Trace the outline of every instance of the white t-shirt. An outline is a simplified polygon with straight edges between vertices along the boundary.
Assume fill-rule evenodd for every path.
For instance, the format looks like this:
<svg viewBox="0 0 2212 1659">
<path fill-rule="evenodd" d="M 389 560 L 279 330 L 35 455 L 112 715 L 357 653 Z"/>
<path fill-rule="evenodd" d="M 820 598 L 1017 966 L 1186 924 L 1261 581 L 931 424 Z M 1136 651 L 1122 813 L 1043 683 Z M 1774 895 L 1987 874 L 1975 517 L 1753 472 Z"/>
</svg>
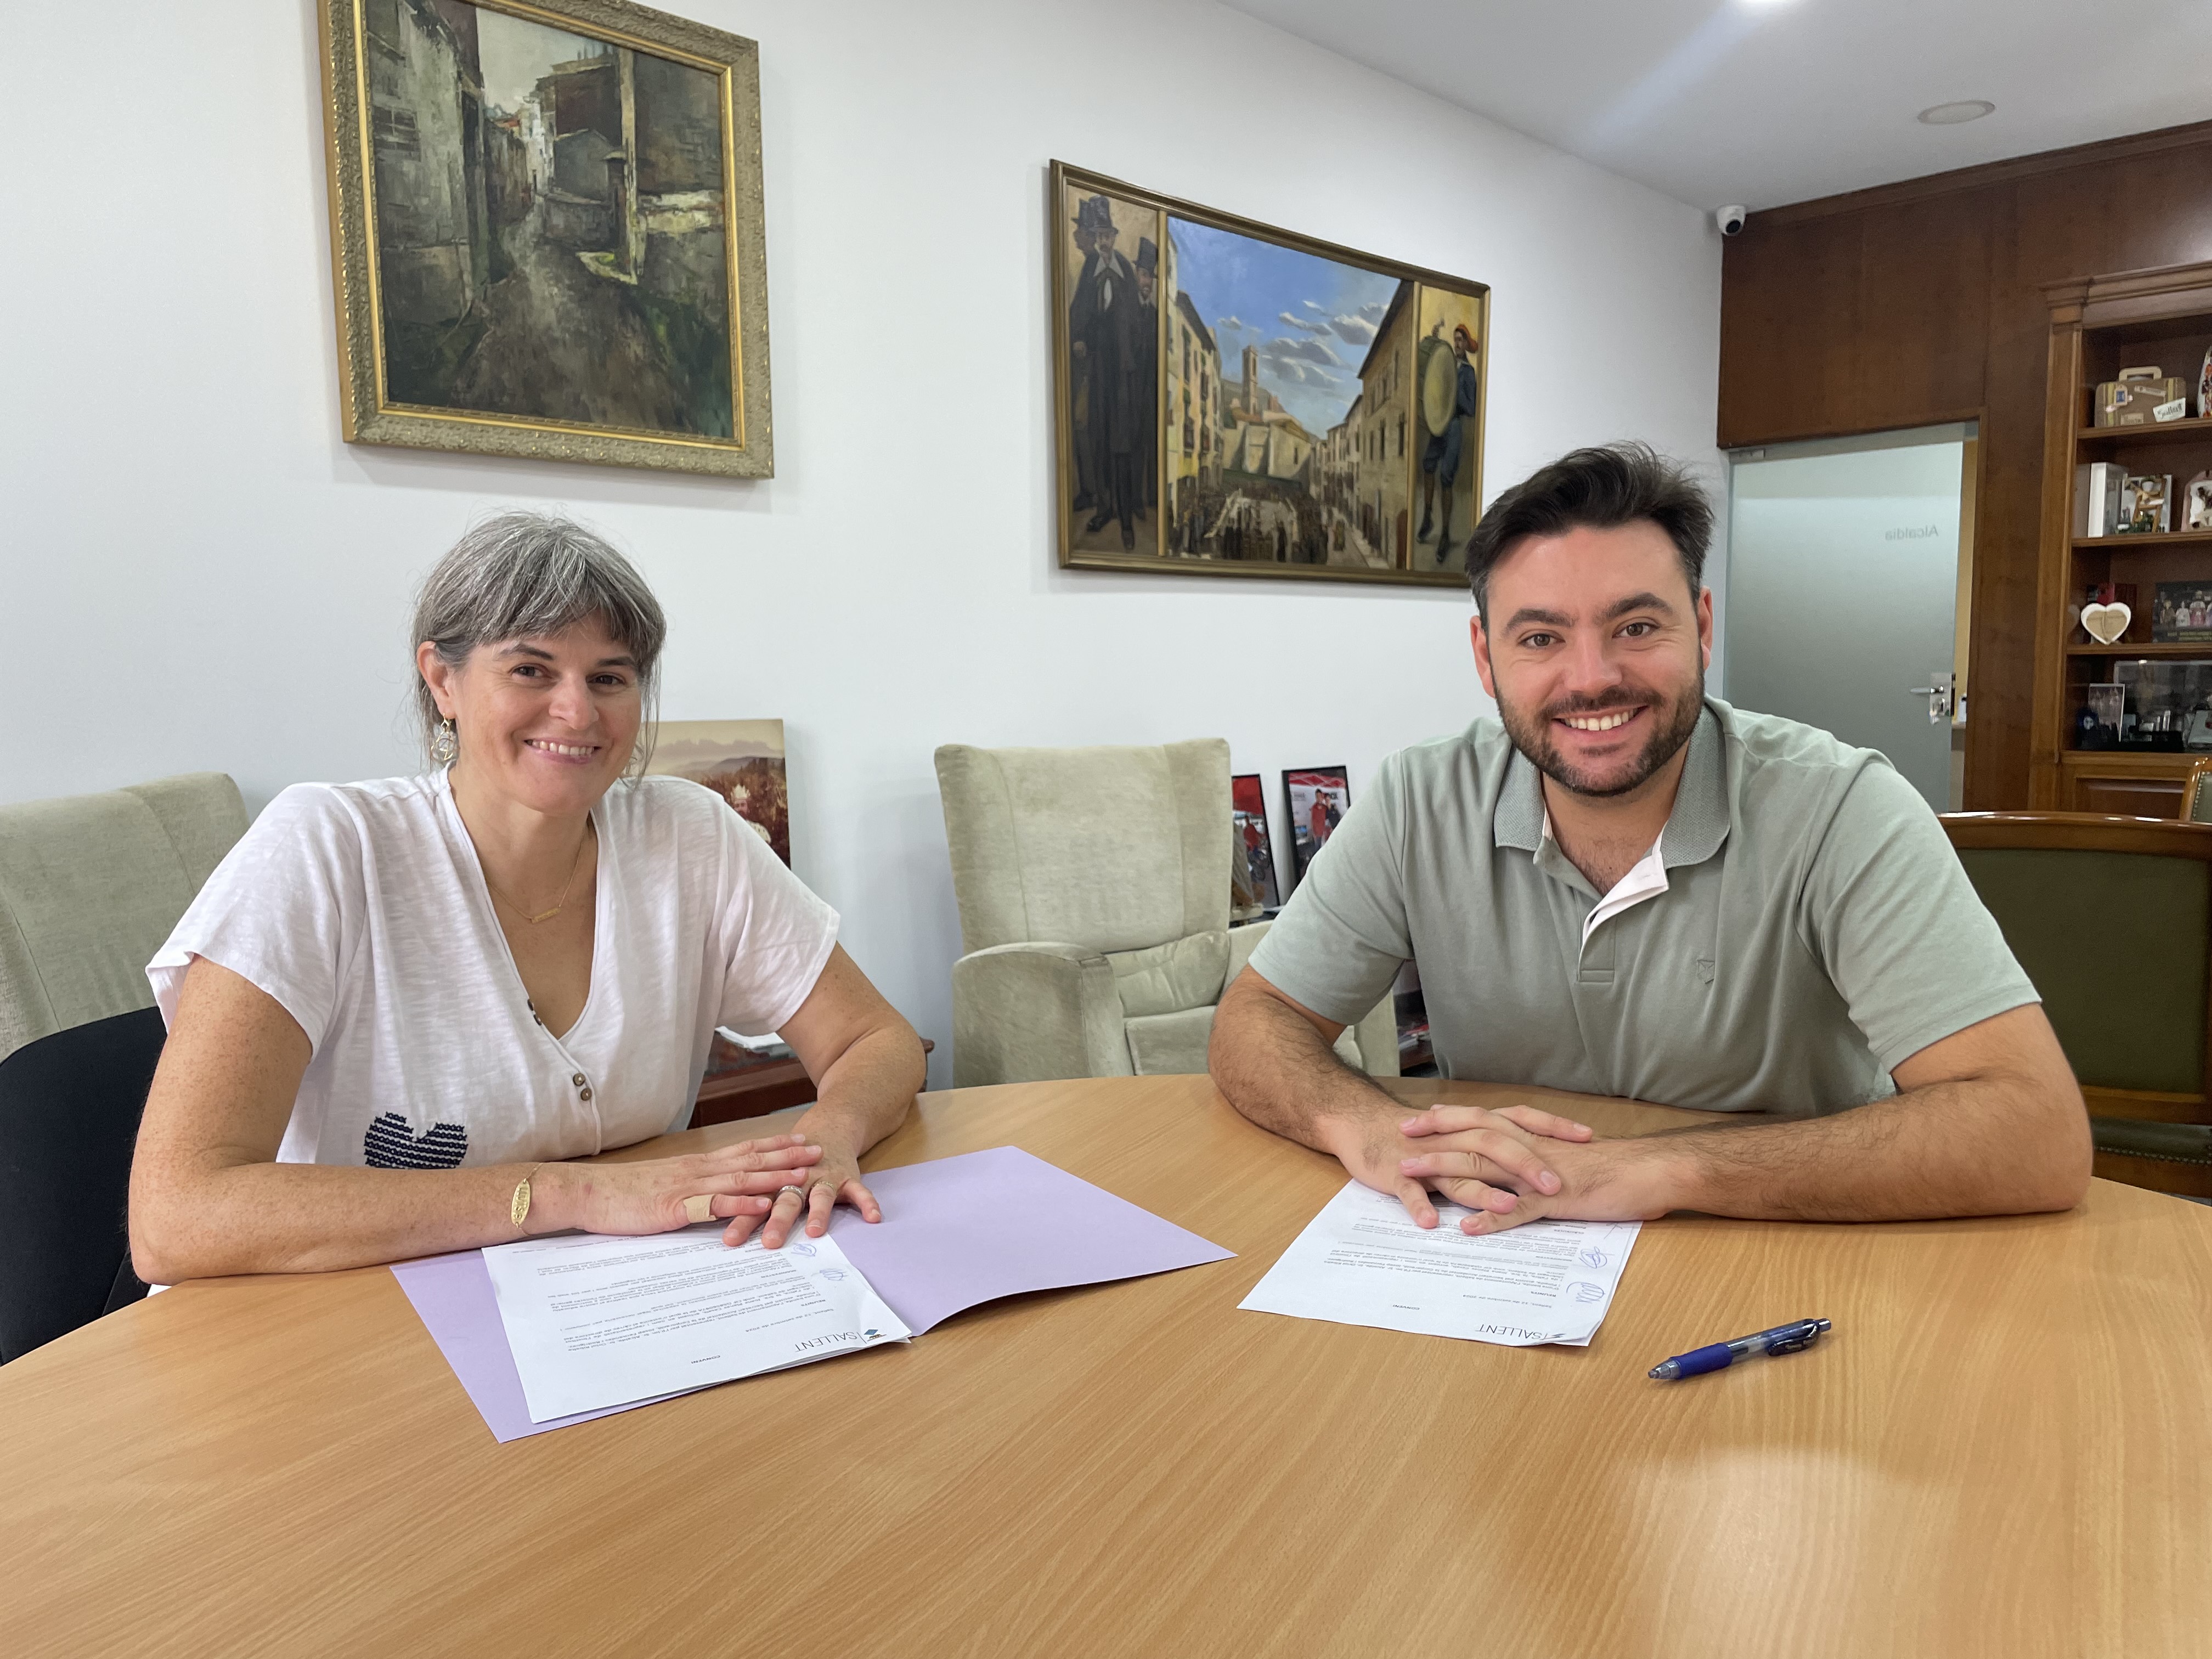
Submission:
<svg viewBox="0 0 2212 1659">
<path fill-rule="evenodd" d="M 282 1004 L 306 1032 L 313 1050 L 276 1161 L 427 1169 L 575 1158 L 683 1127 L 688 1121 L 717 1024 L 750 1035 L 774 1031 L 796 1012 L 817 981 L 836 942 L 837 915 L 792 874 L 748 825 L 708 790 L 680 778 L 653 776 L 611 788 L 592 813 L 599 836 L 594 954 L 586 1004 L 572 1029 L 558 1038 L 533 1015 L 444 774 L 284 790 L 218 866 L 147 969 L 165 1020 L 172 1023 L 190 958 L 201 956 L 241 975 Z"/>
</svg>

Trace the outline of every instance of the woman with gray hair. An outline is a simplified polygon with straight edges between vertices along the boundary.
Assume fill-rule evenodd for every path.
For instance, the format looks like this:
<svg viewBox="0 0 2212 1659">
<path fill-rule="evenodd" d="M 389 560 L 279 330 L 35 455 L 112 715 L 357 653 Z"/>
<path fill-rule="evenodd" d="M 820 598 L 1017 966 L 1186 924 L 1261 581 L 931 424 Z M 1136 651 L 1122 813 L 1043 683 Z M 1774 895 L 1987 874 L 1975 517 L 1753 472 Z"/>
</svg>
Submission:
<svg viewBox="0 0 2212 1659">
<path fill-rule="evenodd" d="M 151 1282 L 254 1272 L 343 1269 L 566 1229 L 641 1235 L 722 1218 L 732 1245 L 754 1233 L 775 1249 L 801 1223 L 819 1236 L 840 1199 L 879 1219 L 857 1160 L 902 1119 L 924 1074 L 919 1039 L 836 943 L 836 918 L 718 797 L 684 779 L 641 776 L 665 620 L 637 572 L 605 541 L 557 516 L 515 511 L 471 529 L 424 581 L 415 617 L 416 697 L 434 767 L 423 776 L 284 790 L 218 868 L 148 969 L 170 1031 L 143 1116 L 131 1178 L 130 1229 L 136 1271 Z M 817 1083 L 819 1098 L 792 1133 L 693 1156 L 589 1167 L 563 1162 L 684 1127 L 717 1025 L 783 1036 Z"/>
</svg>

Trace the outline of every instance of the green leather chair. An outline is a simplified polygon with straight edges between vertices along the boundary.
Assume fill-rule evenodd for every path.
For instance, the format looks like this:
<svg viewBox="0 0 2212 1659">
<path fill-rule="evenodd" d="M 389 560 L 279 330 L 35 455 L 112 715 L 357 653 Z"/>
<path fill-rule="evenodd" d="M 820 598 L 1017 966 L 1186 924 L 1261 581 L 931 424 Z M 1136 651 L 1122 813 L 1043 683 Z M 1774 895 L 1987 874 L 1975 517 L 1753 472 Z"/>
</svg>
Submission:
<svg viewBox="0 0 2212 1659">
<path fill-rule="evenodd" d="M 2208 1088 L 2208 1044 L 2212 1044 L 2212 824 L 2080 813 L 2007 812 L 1948 814 L 1942 819 L 1969 878 L 2036 988 L 2082 1088 L 2091 1116 L 2098 1176 L 2183 1195 L 2212 1197 L 2212 1088 Z"/>
<path fill-rule="evenodd" d="M 1231 927 L 1232 826 L 1228 744 L 1214 738 L 1157 746 L 990 750 L 946 744 L 935 756 L 965 952 L 952 968 L 955 1086 L 1103 1076 L 1204 1073 L 1213 1011 L 1228 981 L 1242 970 L 1267 923 Z M 1395 1003 L 1388 995 L 1336 1045 L 1346 1062 L 1376 1076 L 1398 1074 Z"/>
<path fill-rule="evenodd" d="M 137 1127 L 166 1033 L 143 969 L 248 821 L 238 790 L 228 776 L 202 773 L 103 793 L 0 806 L 0 1363 L 144 1295 L 128 1258 L 125 1201 Z"/>
</svg>

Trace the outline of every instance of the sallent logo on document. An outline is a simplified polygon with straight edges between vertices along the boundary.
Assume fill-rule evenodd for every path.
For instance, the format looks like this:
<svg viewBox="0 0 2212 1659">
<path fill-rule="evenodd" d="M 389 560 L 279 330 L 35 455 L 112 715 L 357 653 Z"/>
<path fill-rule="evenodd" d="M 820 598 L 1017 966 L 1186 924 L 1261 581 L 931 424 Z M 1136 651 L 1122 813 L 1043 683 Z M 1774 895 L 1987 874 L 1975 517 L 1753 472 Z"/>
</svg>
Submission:
<svg viewBox="0 0 2212 1659">
<path fill-rule="evenodd" d="M 872 1328 L 863 1331 L 850 1331 L 824 1335 L 794 1342 L 794 1351 L 804 1352 L 832 1346 L 870 1340 L 881 1335 L 878 1330 Z"/>
</svg>

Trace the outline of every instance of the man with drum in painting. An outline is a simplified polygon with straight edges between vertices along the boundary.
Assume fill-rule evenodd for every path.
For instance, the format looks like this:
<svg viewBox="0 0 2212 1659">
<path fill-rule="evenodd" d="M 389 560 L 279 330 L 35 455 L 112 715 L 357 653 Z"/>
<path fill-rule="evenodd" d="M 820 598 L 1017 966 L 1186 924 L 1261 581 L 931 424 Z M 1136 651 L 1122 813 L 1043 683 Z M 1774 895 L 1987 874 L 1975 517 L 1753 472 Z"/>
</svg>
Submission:
<svg viewBox="0 0 2212 1659">
<path fill-rule="evenodd" d="M 1437 565 L 1442 568 L 1451 549 L 1450 521 L 1452 489 L 1465 448 L 1464 422 L 1477 414 L 1479 389 L 1475 370 L 1470 360 L 1476 343 L 1465 324 L 1453 325 L 1449 354 L 1440 337 L 1443 325 L 1440 320 L 1421 347 L 1419 402 L 1428 436 L 1422 457 L 1422 519 L 1416 539 L 1426 541 L 1435 527 L 1437 535 Z M 1440 483 L 1444 501 L 1441 526 L 1432 525 L 1432 504 Z"/>
</svg>

